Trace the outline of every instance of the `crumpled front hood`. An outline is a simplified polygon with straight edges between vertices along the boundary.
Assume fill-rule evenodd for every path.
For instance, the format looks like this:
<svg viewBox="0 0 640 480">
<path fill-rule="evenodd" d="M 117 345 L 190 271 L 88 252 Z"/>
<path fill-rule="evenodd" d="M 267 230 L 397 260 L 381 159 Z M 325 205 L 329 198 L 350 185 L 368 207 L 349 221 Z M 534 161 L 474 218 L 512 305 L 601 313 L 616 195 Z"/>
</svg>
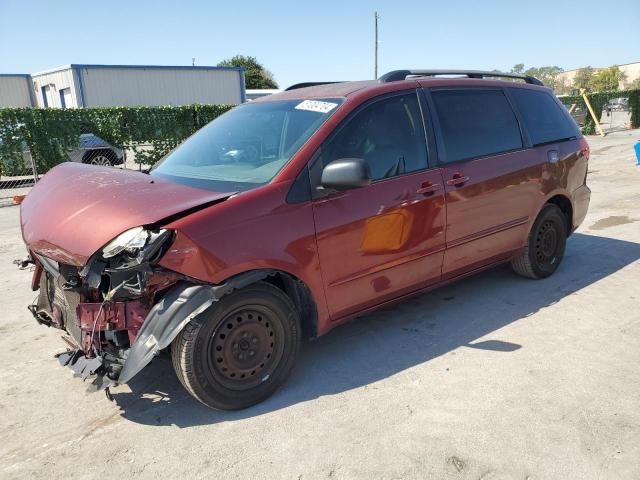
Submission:
<svg viewBox="0 0 640 480">
<path fill-rule="evenodd" d="M 201 205 L 224 199 L 235 192 L 219 193 L 193 188 L 134 171 L 108 167 L 100 167 L 70 162 L 62 164 L 49 171 L 37 184 L 26 197 L 21 206 L 21 223 L 23 239 L 29 248 L 43 255 L 61 262 L 79 266 L 84 265 L 89 257 L 108 242 L 127 229 L 142 225 L 151 224 Z"/>
</svg>

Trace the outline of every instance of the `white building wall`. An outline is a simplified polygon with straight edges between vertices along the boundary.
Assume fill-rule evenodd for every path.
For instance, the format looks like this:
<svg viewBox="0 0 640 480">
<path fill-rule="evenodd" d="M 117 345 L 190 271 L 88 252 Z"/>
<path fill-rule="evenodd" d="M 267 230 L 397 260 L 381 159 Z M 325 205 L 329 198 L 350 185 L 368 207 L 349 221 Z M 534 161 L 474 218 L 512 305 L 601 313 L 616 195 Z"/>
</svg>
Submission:
<svg viewBox="0 0 640 480">
<path fill-rule="evenodd" d="M 28 75 L 8 75 L 0 75 L 0 107 L 33 107 L 32 98 L 30 94 L 31 83 Z"/>
<path fill-rule="evenodd" d="M 640 77 L 640 62 L 635 62 L 637 63 L 633 63 L 619 66 L 620 70 L 624 73 L 626 77 L 624 81 L 625 82 L 621 82 L 620 89 L 624 88 Z"/>
<path fill-rule="evenodd" d="M 636 79 L 640 77 L 640 62 L 618 65 L 618 68 L 625 74 L 626 78 L 618 84 L 618 88 L 622 90 L 628 87 L 626 86 L 631 83 Z M 571 70 L 568 70 L 558 75 L 558 78 L 563 80 L 569 86 L 571 86 L 579 69 L 575 69 Z M 607 67 L 593 67 L 595 72 Z"/>
<path fill-rule="evenodd" d="M 197 103 L 208 104 L 227 104 L 236 105 L 242 103 L 243 87 L 241 71 L 235 70 L 226 70 L 190 68 L 180 68 L 110 67 L 84 67 L 80 66 L 78 72 L 81 77 L 82 90 L 84 94 L 85 106 L 89 107 L 112 106 L 142 106 L 185 105 Z"/>
<path fill-rule="evenodd" d="M 38 107 L 44 107 L 61 108 L 60 90 L 70 88 L 70 94 L 64 97 L 71 100 L 71 104 L 67 101 L 66 108 L 76 108 L 82 105 L 78 89 L 75 81 L 73 68 L 69 67 L 65 67 L 54 71 L 37 73 L 32 75 L 32 82 L 35 96 Z M 46 106 L 43 97 L 43 86 L 49 93 Z"/>
</svg>

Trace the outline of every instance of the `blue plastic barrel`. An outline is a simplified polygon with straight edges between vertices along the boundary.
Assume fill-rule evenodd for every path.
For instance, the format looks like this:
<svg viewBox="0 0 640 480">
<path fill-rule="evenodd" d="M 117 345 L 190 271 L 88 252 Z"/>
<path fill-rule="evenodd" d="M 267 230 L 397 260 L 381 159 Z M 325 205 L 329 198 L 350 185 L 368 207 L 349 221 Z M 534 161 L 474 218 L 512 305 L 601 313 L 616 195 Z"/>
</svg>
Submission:
<svg viewBox="0 0 640 480">
<path fill-rule="evenodd" d="M 638 140 L 634 147 L 637 160 L 637 165 L 640 166 L 640 140 Z"/>
</svg>

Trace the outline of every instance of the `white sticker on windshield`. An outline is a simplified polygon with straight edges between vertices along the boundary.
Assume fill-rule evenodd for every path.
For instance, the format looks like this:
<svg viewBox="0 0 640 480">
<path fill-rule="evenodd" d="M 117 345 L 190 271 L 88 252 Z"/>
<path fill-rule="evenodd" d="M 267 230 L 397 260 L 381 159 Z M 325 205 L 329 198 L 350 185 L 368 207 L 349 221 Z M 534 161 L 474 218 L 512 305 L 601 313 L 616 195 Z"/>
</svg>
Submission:
<svg viewBox="0 0 640 480">
<path fill-rule="evenodd" d="M 327 113 L 334 109 L 338 104 L 329 102 L 312 100 L 304 100 L 294 108 L 296 109 L 316 112 L 323 113 Z"/>
</svg>

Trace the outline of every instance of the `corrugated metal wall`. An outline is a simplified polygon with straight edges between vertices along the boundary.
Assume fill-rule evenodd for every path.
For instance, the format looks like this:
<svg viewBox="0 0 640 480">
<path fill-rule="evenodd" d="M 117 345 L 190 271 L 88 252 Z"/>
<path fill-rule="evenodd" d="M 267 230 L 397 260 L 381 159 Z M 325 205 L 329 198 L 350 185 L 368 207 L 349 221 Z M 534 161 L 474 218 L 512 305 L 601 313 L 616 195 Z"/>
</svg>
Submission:
<svg viewBox="0 0 640 480">
<path fill-rule="evenodd" d="M 0 75 L 0 107 L 33 107 L 32 98 L 30 94 L 31 82 L 28 75 L 8 75 Z"/>
<path fill-rule="evenodd" d="M 188 68 L 150 68 L 138 67 L 134 68 L 102 67 L 84 68 L 80 66 L 78 71 L 82 80 L 82 88 L 86 107 L 111 106 L 139 106 L 184 105 L 197 103 L 210 104 L 227 104 L 236 105 L 242 103 L 243 91 L 242 76 L 240 71 L 234 70 Z"/>
<path fill-rule="evenodd" d="M 62 107 L 59 90 L 70 89 L 70 95 L 64 98 L 70 98 L 71 102 L 67 102 L 66 108 L 75 108 L 81 106 L 79 93 L 74 78 L 74 72 L 71 68 L 67 68 L 56 71 L 33 74 L 32 79 L 34 86 L 35 96 L 38 107 L 49 107 L 58 108 Z M 43 92 L 42 87 L 50 86 L 49 90 L 50 94 L 46 106 L 43 97 Z"/>
</svg>

